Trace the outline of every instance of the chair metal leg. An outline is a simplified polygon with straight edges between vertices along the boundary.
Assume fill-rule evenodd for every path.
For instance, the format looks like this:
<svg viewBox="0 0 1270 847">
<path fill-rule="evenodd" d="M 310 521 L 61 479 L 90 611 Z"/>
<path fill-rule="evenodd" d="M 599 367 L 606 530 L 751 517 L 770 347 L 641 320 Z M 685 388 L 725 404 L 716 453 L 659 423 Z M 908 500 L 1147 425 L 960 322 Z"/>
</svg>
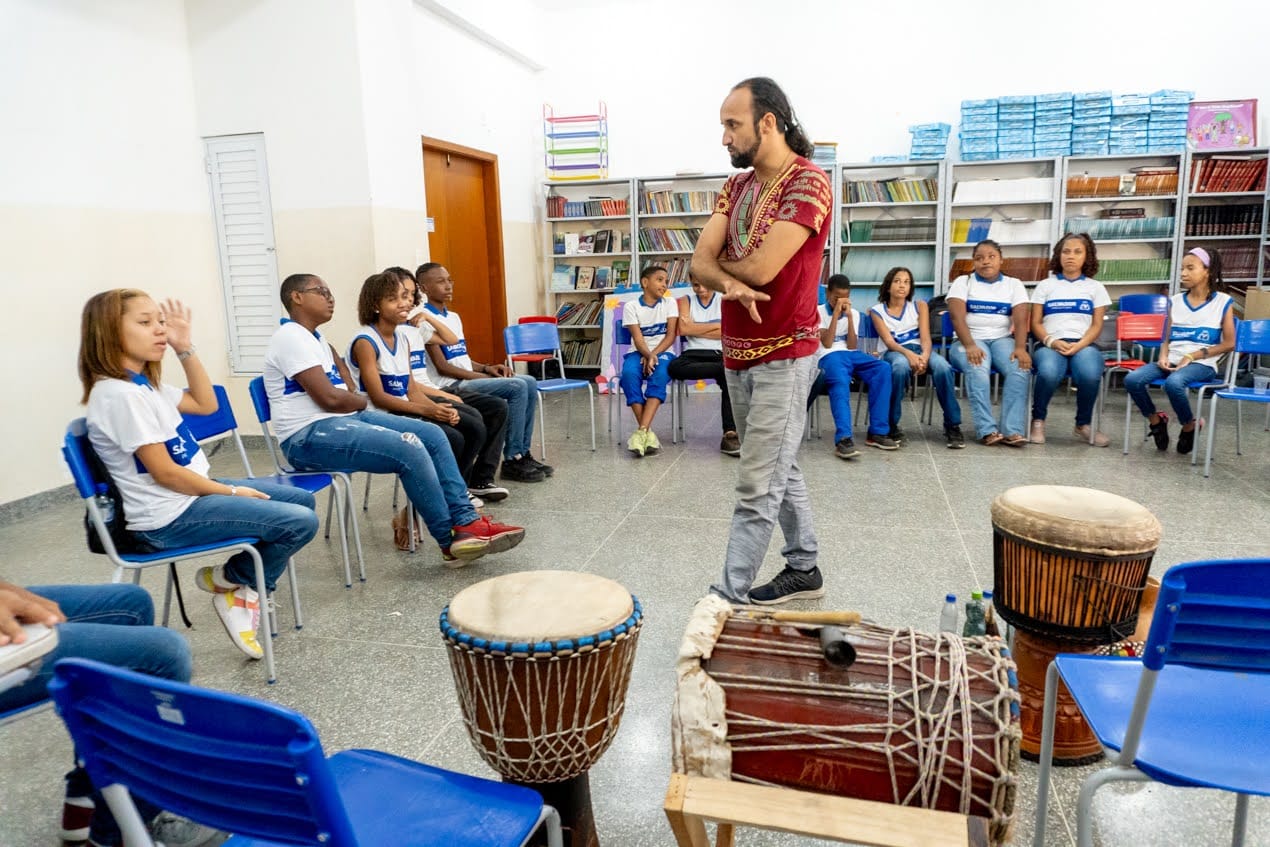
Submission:
<svg viewBox="0 0 1270 847">
<path fill-rule="evenodd" d="M 1232 838 L 1232 847 L 1243 847 L 1246 831 L 1247 817 L 1249 805 L 1249 795 L 1240 793 L 1236 795 L 1235 817 Z"/>
<path fill-rule="evenodd" d="M 128 844 L 137 847 L 154 847 L 148 828 L 136 808 L 126 787 L 121 784 L 102 787 L 101 792 L 124 838 L 128 840 Z"/>
<path fill-rule="evenodd" d="M 295 621 L 294 625 L 296 630 L 302 629 L 303 625 L 303 621 L 302 612 L 298 587 L 298 579 L 296 573 L 296 563 L 293 556 L 288 560 L 287 571 Z"/>
<path fill-rule="evenodd" d="M 1210 402 L 1210 409 L 1208 427 L 1206 454 L 1204 466 L 1204 477 L 1208 478 L 1211 471 L 1211 465 L 1214 443 L 1216 423 L 1217 401 L 1218 399 L 1215 392 Z"/>
<path fill-rule="evenodd" d="M 1077 847 L 1094 847 L 1093 835 L 1092 804 L 1095 793 L 1103 785 L 1110 782 L 1125 781 L 1152 782 L 1150 777 L 1130 766 L 1115 765 L 1096 772 L 1085 779 L 1078 796 L 1077 811 Z"/>
<path fill-rule="evenodd" d="M 1052 662 L 1047 669 L 1043 711 L 1043 720 L 1041 746 L 1039 757 L 1038 790 L 1033 847 L 1045 847 L 1045 839 L 1056 717 L 1058 674 L 1057 665 Z"/>
<path fill-rule="evenodd" d="M 373 475 L 368 473 L 366 479 L 363 502 L 363 513 L 368 512 L 369 498 L 370 495 L 371 479 Z"/>
<path fill-rule="evenodd" d="M 538 400 L 539 423 L 540 439 L 540 449 L 543 459 L 547 458 L 545 443 L 545 434 L 546 430 L 545 423 L 545 396 L 539 391 Z M 566 430 L 566 438 L 569 434 Z"/>
<path fill-rule="evenodd" d="M 345 495 L 345 514 L 351 524 L 357 558 L 359 563 L 359 571 L 362 581 L 365 581 L 365 562 L 361 543 L 359 526 L 356 517 L 351 508 L 351 476 L 341 473 L 333 475 L 343 483 Z"/>
<path fill-rule="evenodd" d="M 266 589 L 263 562 L 258 551 L 253 547 L 248 547 L 247 551 L 253 560 L 255 576 L 255 589 L 258 595 L 258 601 L 262 607 L 262 631 L 257 634 L 263 649 L 268 684 L 276 683 L 276 671 L 273 653 L 272 635 L 276 634 L 272 620 L 273 616 L 272 602 Z"/>
<path fill-rule="evenodd" d="M 173 592 L 175 575 L 174 570 L 174 563 L 169 563 L 164 598 L 162 616 L 162 626 L 167 627 L 169 622 L 171 603 Z"/>
<path fill-rule="evenodd" d="M 547 847 L 563 847 L 563 837 L 560 816 L 554 807 L 544 804 L 540 813 L 538 823 L 526 839 L 522 843 L 522 847 L 530 843 L 540 828 L 545 828 L 547 837 Z"/>
<path fill-rule="evenodd" d="M 324 539 L 329 541 L 331 536 L 332 512 L 328 510 L 328 514 L 326 519 L 324 533 Z"/>
<path fill-rule="evenodd" d="M 1131 412 L 1134 407 L 1134 404 L 1131 399 L 1126 405 L 1123 448 L 1122 455 L 1128 455 L 1129 451 L 1130 430 L 1131 422 Z"/>
<path fill-rule="evenodd" d="M 591 449 L 593 453 L 596 449 L 596 434 L 594 417 L 595 411 L 594 394 L 591 385 L 588 383 L 586 388 L 588 392 L 588 409 L 590 422 L 591 442 Z"/>
<path fill-rule="evenodd" d="M 1236 400 L 1236 452 L 1237 456 L 1242 455 L 1241 445 L 1242 425 L 1242 402 Z"/>
</svg>

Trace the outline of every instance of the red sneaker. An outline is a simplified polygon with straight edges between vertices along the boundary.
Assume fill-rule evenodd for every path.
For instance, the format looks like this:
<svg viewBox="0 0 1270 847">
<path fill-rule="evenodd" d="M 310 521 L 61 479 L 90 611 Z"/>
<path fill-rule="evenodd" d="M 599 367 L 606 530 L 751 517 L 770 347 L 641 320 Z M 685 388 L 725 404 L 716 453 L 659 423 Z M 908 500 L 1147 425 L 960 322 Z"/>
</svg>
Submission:
<svg viewBox="0 0 1270 847">
<path fill-rule="evenodd" d="M 477 520 L 453 528 L 453 538 L 448 550 L 449 555 L 459 560 L 471 560 L 486 554 L 503 552 L 517 546 L 523 539 L 525 532 L 523 528 L 498 523 L 485 516 L 480 516 Z"/>
</svg>

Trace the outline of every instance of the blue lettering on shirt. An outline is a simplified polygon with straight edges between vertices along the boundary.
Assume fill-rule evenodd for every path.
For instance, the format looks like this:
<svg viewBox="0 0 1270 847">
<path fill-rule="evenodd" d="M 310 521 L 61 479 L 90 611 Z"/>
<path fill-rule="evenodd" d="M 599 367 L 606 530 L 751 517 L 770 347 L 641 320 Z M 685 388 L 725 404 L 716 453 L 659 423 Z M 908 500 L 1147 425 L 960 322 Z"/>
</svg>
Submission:
<svg viewBox="0 0 1270 847">
<path fill-rule="evenodd" d="M 1221 329 L 1217 327 L 1185 327 L 1173 326 L 1170 335 L 1170 341 L 1183 341 L 1197 343 L 1209 346 L 1219 343 L 1221 338 Z"/>
<path fill-rule="evenodd" d="M 414 370 L 426 368 L 426 363 L 425 352 L 422 350 L 412 350 L 410 354 L 410 367 Z"/>
<path fill-rule="evenodd" d="M 968 312 L 976 314 L 984 314 L 1009 315 L 1012 309 L 1009 303 L 1001 301 L 990 301 L 968 300 L 966 302 Z"/>
<path fill-rule="evenodd" d="M 461 339 L 453 345 L 442 345 L 442 349 L 444 356 L 447 361 L 458 357 L 467 355 L 466 339 Z"/>
<path fill-rule="evenodd" d="M 305 392 L 300 383 L 291 378 L 284 378 L 283 393 L 285 395 L 295 394 Z M 333 364 L 325 373 L 325 374 L 333 386 L 343 386 L 344 382 L 339 372 L 338 367 Z"/>
<path fill-rule="evenodd" d="M 381 383 L 385 392 L 393 396 L 403 397 L 407 396 L 408 377 L 403 375 L 390 375 L 380 374 Z"/>
<path fill-rule="evenodd" d="M 666 321 L 660 323 L 649 325 L 641 325 L 640 329 L 643 336 L 657 336 L 666 334 L 668 325 Z"/>
<path fill-rule="evenodd" d="M 1050 299 L 1043 306 L 1043 315 L 1047 316 L 1053 314 L 1083 314 L 1090 315 L 1094 312 L 1093 301 L 1088 299 Z"/>
<path fill-rule="evenodd" d="M 911 341 L 918 340 L 920 333 L 918 327 L 905 331 L 893 334 L 894 340 L 901 345 Z"/>
<path fill-rule="evenodd" d="M 176 428 L 176 436 L 164 442 L 164 446 L 172 460 L 178 465 L 184 467 L 189 465 L 194 456 L 198 454 L 201 449 L 185 421 L 181 421 Z M 139 458 L 134 453 L 134 462 L 138 473 L 150 473 Z"/>
</svg>

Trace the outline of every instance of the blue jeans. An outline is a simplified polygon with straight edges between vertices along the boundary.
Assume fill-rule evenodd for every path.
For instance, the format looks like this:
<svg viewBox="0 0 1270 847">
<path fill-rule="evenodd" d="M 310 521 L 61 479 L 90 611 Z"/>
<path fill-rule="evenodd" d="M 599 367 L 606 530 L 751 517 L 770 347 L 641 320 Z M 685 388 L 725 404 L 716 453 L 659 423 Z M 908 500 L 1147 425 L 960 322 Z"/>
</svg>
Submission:
<svg viewBox="0 0 1270 847">
<path fill-rule="evenodd" d="M 642 404 L 648 399 L 655 399 L 665 403 L 667 395 L 667 387 L 670 381 L 669 366 L 675 357 L 670 352 L 663 352 L 657 356 L 658 364 L 651 374 L 644 376 L 644 359 L 638 351 L 627 352 L 623 358 L 620 379 L 621 389 L 626 398 L 627 405 Z M 647 386 L 645 390 L 644 384 L 646 380 Z"/>
<path fill-rule="evenodd" d="M 1184 367 L 1170 372 L 1163 371 L 1156 363 L 1150 363 L 1127 374 L 1124 379 L 1124 386 L 1130 397 L 1144 416 L 1149 417 L 1157 411 L 1147 389 L 1153 381 L 1163 379 L 1165 392 L 1180 424 L 1185 425 L 1195 419 L 1188 397 L 1188 385 L 1213 379 L 1218 375 L 1214 368 L 1201 363 L 1193 362 Z"/>
<path fill-rule="evenodd" d="M 165 679 L 188 682 L 191 676 L 192 664 L 190 649 L 183 636 L 172 630 L 153 626 L 154 610 L 149 592 L 133 584 L 83 585 L 32 586 L 29 590 L 58 604 L 68 621 L 57 627 L 58 645 L 44 657 L 39 672 L 23 685 L 0 694 L 0 712 L 37 702 L 45 697 L 55 663 L 62 658 L 85 658 Z M 98 844 L 118 845 L 122 837 L 102 795 L 92 792 L 97 807 L 91 822 L 89 837 Z M 92 787 L 83 771 L 77 767 L 67 775 L 68 783 L 79 792 L 90 792 Z M 152 819 L 160 810 L 141 799 L 133 798 L 144 820 Z"/>
<path fill-rule="evenodd" d="M 512 459 L 529 453 L 532 445 L 533 432 L 538 401 L 537 381 L 533 376 L 519 374 L 506 378 L 485 378 L 466 381 L 461 383 L 462 388 L 495 396 L 504 399 L 508 406 L 508 420 L 503 453 L 504 459 Z"/>
<path fill-rule="evenodd" d="M 742 444 L 737 481 L 737 500 L 732 518 L 722 578 L 710 590 L 734 603 L 747 603 L 749 591 L 766 555 L 774 526 L 779 522 L 785 541 L 781 553 L 790 568 L 808 572 L 817 566 L 818 549 L 807 486 L 797 459 L 806 419 L 806 406 L 802 401 L 808 394 L 816 367 L 814 356 L 761 363 L 744 370 L 727 370 L 725 374 Z"/>
<path fill-rule="evenodd" d="M 857 351 L 834 351 L 823 356 L 818 363 L 826 378 L 831 410 L 835 423 L 835 442 L 852 436 L 852 420 L 850 402 L 850 385 L 853 374 L 858 376 L 867 387 L 869 417 L 868 434 L 873 435 L 887 435 L 890 430 L 889 417 L 891 405 L 891 368 L 885 361 Z"/>
<path fill-rule="evenodd" d="M 970 365 L 965 349 L 959 340 L 950 350 L 949 356 L 954 366 L 964 374 L 964 382 L 970 403 L 977 438 L 982 438 L 998 431 L 1007 436 L 1024 434 L 1027 391 L 1030 374 L 1020 369 L 1017 362 L 1010 360 L 1016 346 L 1013 336 L 1006 336 L 989 341 L 977 340 L 975 345 L 986 352 L 983 361 L 977 366 Z M 991 372 L 994 368 L 1003 378 L 1000 428 L 993 415 L 990 390 Z"/>
<path fill-rule="evenodd" d="M 1091 345 L 1083 348 L 1070 357 L 1047 347 L 1038 347 L 1033 355 L 1036 374 L 1034 389 L 1032 417 L 1037 420 L 1045 420 L 1049 403 L 1058 385 L 1064 377 L 1070 375 L 1076 387 L 1077 393 L 1075 424 L 1079 427 L 1091 424 L 1093 410 L 1096 403 L 1104 365 L 1104 358 L 1100 350 Z"/>
<path fill-rule="evenodd" d="M 219 480 L 228 485 L 248 486 L 269 495 L 269 500 L 223 495 L 201 495 L 180 515 L 164 527 L 134 533 L 157 550 L 216 543 L 235 536 L 252 536 L 261 540 L 255 546 L 262 560 L 267 588 L 272 591 L 292 556 L 313 538 L 319 527 L 313 494 L 298 488 L 271 483 L 256 479 Z M 249 554 L 242 552 L 230 556 L 223 569 L 228 581 L 254 588 L 257 582 L 254 565 Z"/>
<path fill-rule="evenodd" d="M 959 427 L 961 423 L 961 410 L 955 394 L 954 374 L 947 360 L 937 352 L 932 351 L 928 363 L 928 378 L 932 380 L 937 398 L 943 412 L 943 428 Z M 889 420 L 892 432 L 897 428 L 901 417 L 903 401 L 912 370 L 907 358 L 898 351 L 887 351 L 882 359 L 891 365 L 892 373 Z M 920 354 L 920 349 L 907 348 L 912 352 Z"/>
<path fill-rule="evenodd" d="M 470 523 L 478 518 L 468 499 L 467 488 L 447 439 L 440 427 L 432 423 L 373 410 L 365 410 L 357 413 L 318 420 L 288 438 L 281 446 L 288 461 L 298 470 L 319 471 L 359 471 L 398 475 L 409 501 L 422 516 L 429 532 L 441 547 L 449 547 L 453 527 Z"/>
</svg>

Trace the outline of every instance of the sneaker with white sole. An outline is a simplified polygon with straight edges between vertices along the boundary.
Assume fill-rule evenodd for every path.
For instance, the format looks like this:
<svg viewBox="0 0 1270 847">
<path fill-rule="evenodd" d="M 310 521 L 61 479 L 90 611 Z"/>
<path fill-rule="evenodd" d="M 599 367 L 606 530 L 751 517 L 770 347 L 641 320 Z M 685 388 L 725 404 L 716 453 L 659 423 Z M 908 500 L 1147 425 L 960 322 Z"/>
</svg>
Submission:
<svg viewBox="0 0 1270 847">
<path fill-rule="evenodd" d="M 642 429 L 637 428 L 628 439 L 627 449 L 641 458 L 645 456 L 646 450 L 646 431 Z"/>
<path fill-rule="evenodd" d="M 257 592 L 246 586 L 238 586 L 233 591 L 213 596 L 212 604 L 226 631 L 235 645 L 251 659 L 261 659 L 265 655 L 258 639 L 257 632 L 260 622 L 260 600 Z"/>
<path fill-rule="evenodd" d="M 469 489 L 468 494 L 469 501 L 473 508 L 479 510 L 485 505 L 484 501 Z"/>
<path fill-rule="evenodd" d="M 818 598 L 824 596 L 823 579 L 818 568 L 814 567 L 809 571 L 794 570 L 787 565 L 775 578 L 768 583 L 753 589 L 749 593 L 750 603 L 765 605 L 774 605 L 800 598 Z"/>
<path fill-rule="evenodd" d="M 657 454 L 661 449 L 661 444 L 656 434 L 651 429 L 646 431 L 645 440 L 645 454 Z"/>
<path fill-rule="evenodd" d="M 149 830 L 152 838 L 166 847 L 206 847 L 226 841 L 229 835 L 220 831 L 168 812 L 161 812 L 150 825 Z"/>
<path fill-rule="evenodd" d="M 488 502 L 498 502 L 505 499 L 509 496 L 509 491 L 507 488 L 497 485 L 493 479 L 480 480 L 468 488 L 469 492 L 476 495 L 484 500 Z"/>
<path fill-rule="evenodd" d="M 443 558 L 450 555 L 456 560 L 472 560 L 487 554 L 494 554 L 509 550 L 518 545 L 524 538 L 525 530 L 520 527 L 498 523 L 483 515 L 468 524 L 453 527 L 453 537 L 450 545 L 443 549 Z"/>
<path fill-rule="evenodd" d="M 240 586 L 225 579 L 223 565 L 201 567 L 195 574 L 195 583 L 201 590 L 214 594 L 223 594 L 234 590 Z"/>
</svg>

